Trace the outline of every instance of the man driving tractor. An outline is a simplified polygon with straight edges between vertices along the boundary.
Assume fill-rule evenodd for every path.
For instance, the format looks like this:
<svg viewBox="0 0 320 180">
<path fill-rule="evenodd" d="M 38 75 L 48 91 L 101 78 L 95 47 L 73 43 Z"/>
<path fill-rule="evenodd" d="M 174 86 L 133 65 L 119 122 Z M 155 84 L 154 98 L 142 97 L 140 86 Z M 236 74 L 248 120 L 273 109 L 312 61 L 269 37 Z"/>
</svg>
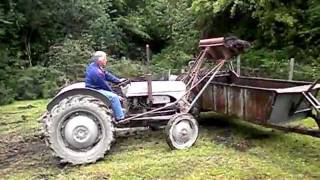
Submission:
<svg viewBox="0 0 320 180">
<path fill-rule="evenodd" d="M 46 140 L 56 156 L 62 159 L 63 162 L 68 162 L 74 164 L 81 164 L 92 163 L 103 157 L 109 151 L 116 137 L 115 133 L 119 130 L 126 133 L 130 133 L 133 128 L 144 128 L 157 129 L 162 126 L 166 126 L 166 141 L 171 149 L 186 149 L 191 147 L 196 142 L 199 132 L 199 128 L 198 123 L 193 114 L 193 107 L 202 106 L 197 101 L 208 86 L 211 85 L 216 75 L 231 58 L 241 53 L 246 42 L 235 38 L 226 38 L 222 37 L 209 39 L 200 40 L 201 53 L 196 60 L 195 64 L 183 81 L 152 81 L 151 79 L 133 82 L 123 81 L 110 73 L 104 70 L 107 63 L 106 53 L 99 51 L 95 52 L 92 58 L 92 63 L 87 66 L 86 73 L 86 78 L 85 82 L 79 82 L 68 86 L 62 89 L 47 106 L 47 112 L 43 117 L 44 127 Z M 120 103 L 122 97 L 118 96 L 112 89 L 108 82 L 118 83 L 125 98 L 127 115 L 125 116 Z M 214 67 L 202 76 L 198 76 L 204 63 L 206 58 L 220 62 L 214 63 Z M 188 98 L 194 88 L 201 88 L 194 98 Z M 113 111 L 113 116 L 109 110 L 109 104 Z M 230 73 L 226 78 L 232 77 Z M 212 91 L 208 89 L 208 93 Z"/>
<path fill-rule="evenodd" d="M 123 99 L 123 98 L 117 95 L 112 89 L 108 82 L 109 81 L 113 83 L 120 83 L 125 79 L 120 79 L 115 76 L 112 74 L 104 70 L 106 66 L 107 62 L 106 53 L 102 51 L 99 51 L 95 52 L 92 58 L 92 63 L 89 64 L 86 69 L 85 78 L 85 86 L 88 88 L 92 88 L 97 90 L 105 96 L 106 96 L 109 101 L 110 101 L 112 109 L 113 110 L 116 121 L 117 122 L 122 122 L 120 121 L 124 119 L 124 113 L 123 113 L 120 101 L 124 100 Z"/>
</svg>

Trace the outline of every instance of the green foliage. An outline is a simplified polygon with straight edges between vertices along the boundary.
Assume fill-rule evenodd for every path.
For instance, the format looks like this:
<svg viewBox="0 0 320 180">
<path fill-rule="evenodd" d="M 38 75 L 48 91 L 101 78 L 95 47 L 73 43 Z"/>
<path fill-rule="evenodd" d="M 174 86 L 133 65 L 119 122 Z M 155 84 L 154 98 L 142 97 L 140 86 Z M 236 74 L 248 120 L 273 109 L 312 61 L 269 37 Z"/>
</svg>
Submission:
<svg viewBox="0 0 320 180">
<path fill-rule="evenodd" d="M 147 28 L 145 24 L 142 24 L 144 21 L 145 20 L 138 16 L 128 16 L 126 17 L 122 16 L 120 17 L 119 17 L 117 22 L 123 29 L 123 30 L 127 32 L 127 33 L 145 40 L 150 40 L 152 39 L 150 35 L 146 32 L 147 30 Z"/>
<path fill-rule="evenodd" d="M 199 39 L 212 37 L 234 35 L 252 42 L 255 47 L 243 58 L 247 60 L 243 65 L 252 69 L 260 69 L 256 75 L 268 75 L 272 73 L 271 77 L 285 77 L 287 67 L 284 65 L 288 59 L 293 57 L 299 65 L 297 69 L 297 79 L 306 79 L 315 78 L 320 66 L 319 46 L 320 32 L 320 3 L 316 0 L 298 0 L 288 1 L 272 0 L 268 1 L 264 0 L 156 0 L 63 0 L 5 0 L 0 2 L 0 81 L 2 94 L 11 94 L 5 102 L 11 101 L 12 97 L 19 99 L 45 97 L 52 96 L 57 88 L 63 84 L 68 84 L 83 78 L 85 66 L 89 63 L 92 52 L 99 50 L 106 51 L 112 59 L 129 59 L 133 61 L 115 61 L 109 69 L 120 76 L 139 76 L 144 74 L 146 69 L 141 65 L 145 58 L 145 45 L 149 43 L 152 53 L 152 70 L 157 74 L 171 69 L 175 73 L 191 59 L 195 56 Z M 49 77 L 49 73 L 42 77 L 35 75 L 41 71 L 51 72 L 59 80 Z M 30 83 L 40 83 L 35 90 L 31 88 Z M 23 90 L 25 85 L 30 93 Z M 309 75 L 301 75 L 304 70 Z M 128 67 L 127 71 L 122 69 L 122 67 Z"/>
<path fill-rule="evenodd" d="M 130 60 L 120 60 L 122 61 L 115 62 L 111 62 L 110 61 L 111 65 L 107 67 L 107 70 L 120 77 L 124 77 L 128 78 L 137 77 L 143 76 L 146 68 L 143 64 L 139 62 L 135 62 Z"/>
<path fill-rule="evenodd" d="M 194 15 L 191 9 L 191 1 L 169 1 L 158 0 L 156 1 L 146 1 L 145 7 L 140 13 L 145 19 L 140 22 L 145 29 L 151 37 L 161 41 L 164 43 L 168 44 L 168 46 L 162 47 L 157 44 L 151 44 L 151 50 L 152 48 L 156 51 L 160 47 L 159 53 L 154 55 L 152 65 L 153 72 L 160 72 L 171 69 L 175 73 L 179 72 L 180 67 L 181 68 L 188 63 L 185 63 L 190 60 L 195 52 L 197 48 L 197 44 L 199 40 L 199 31 L 195 28 L 196 24 Z"/>
<path fill-rule="evenodd" d="M 199 15 L 198 21 L 208 20 L 208 24 L 220 24 L 216 21 L 226 19 L 228 20 L 223 22 L 230 29 L 226 31 L 223 29 L 222 35 L 226 35 L 230 33 L 237 35 L 246 39 L 255 39 L 258 48 L 265 47 L 272 49 L 288 49 L 287 58 L 294 57 L 298 59 L 307 55 L 309 60 L 316 59 L 319 55 L 319 50 L 317 47 L 319 36 L 319 15 L 320 3 L 313 0 L 303 1 L 299 0 L 289 1 L 284 1 L 276 0 L 268 1 L 262 0 L 258 1 L 244 0 L 217 0 L 213 1 L 203 0 L 194 0 L 192 6 L 193 10 Z M 207 27 L 204 23 L 203 28 L 210 33 L 217 33 L 213 27 Z"/>
<path fill-rule="evenodd" d="M 12 102 L 14 98 L 16 95 L 16 93 L 10 85 L 15 84 L 14 79 L 12 79 L 12 74 L 13 74 L 15 70 L 14 68 L 17 68 L 17 64 L 18 60 L 9 55 L 9 51 L 7 47 L 3 45 L 1 46 L 0 47 L 0 104 L 4 104 Z"/>
<path fill-rule="evenodd" d="M 47 65 L 50 69 L 54 69 L 59 71 L 63 73 L 66 81 L 75 81 L 80 77 L 84 77 L 84 68 L 90 61 L 91 56 L 93 51 L 90 45 L 90 41 L 84 38 L 80 40 L 73 40 L 67 38 L 60 44 L 56 44 L 52 46 L 47 54 L 48 59 L 48 63 Z"/>
<path fill-rule="evenodd" d="M 241 60 L 241 65 L 243 68 L 243 73 L 241 74 L 248 76 L 262 76 L 271 78 L 282 79 L 287 79 L 288 77 L 288 63 L 289 61 L 286 56 L 288 54 L 283 50 L 274 50 L 274 51 L 264 48 L 263 49 L 259 49 L 257 50 L 253 49 L 241 56 L 242 62 Z"/>
<path fill-rule="evenodd" d="M 50 98 L 55 96 L 57 92 L 60 88 L 58 85 L 58 83 L 54 81 L 44 81 L 44 82 L 41 87 L 42 89 L 42 93 L 41 91 L 42 97 L 43 98 Z"/>
<path fill-rule="evenodd" d="M 56 93 L 59 88 L 59 86 L 63 85 L 65 80 L 62 73 L 58 71 L 38 66 L 34 66 L 36 67 L 29 68 L 19 74 L 20 75 L 15 78 L 17 78 L 16 83 L 15 90 L 17 93 L 17 99 L 29 99 L 46 98 L 51 97 Z"/>
<path fill-rule="evenodd" d="M 288 53 L 287 49 L 276 50 L 272 50 L 264 48 L 260 49 L 252 49 L 248 52 L 242 55 L 241 58 L 242 74 L 248 76 L 259 76 L 271 78 L 282 79 L 287 79 L 289 72 L 289 64 L 290 60 L 287 57 Z M 312 81 L 320 77 L 320 67 L 319 60 L 315 60 L 311 63 L 308 64 L 296 62 L 295 59 L 294 72 L 294 80 Z"/>
<path fill-rule="evenodd" d="M 94 43 L 94 47 L 97 49 L 106 51 L 109 54 L 113 54 L 118 56 L 123 55 L 125 55 L 127 51 L 124 41 L 125 34 L 121 31 L 123 30 L 117 26 L 115 21 L 113 21 L 106 15 L 99 17 L 90 23 L 91 25 L 89 29 L 90 38 L 91 38 Z"/>
<path fill-rule="evenodd" d="M 7 104 L 13 102 L 15 96 L 15 92 L 12 91 L 12 89 L 8 88 L 4 83 L 0 82 L 0 105 Z"/>
<path fill-rule="evenodd" d="M 17 80 L 17 85 L 16 90 L 18 98 L 16 99 L 35 99 L 40 98 L 41 90 L 39 84 L 39 79 L 35 78 L 36 77 L 23 76 Z"/>
<path fill-rule="evenodd" d="M 165 49 L 159 54 L 154 56 L 153 59 L 153 71 L 156 72 L 162 72 L 162 71 L 171 69 L 173 73 L 179 73 L 179 71 L 183 66 L 187 65 L 187 62 L 191 60 L 192 60 L 193 57 L 189 54 L 188 54 L 183 51 L 178 49 L 174 49 L 174 47 L 169 47 Z"/>
</svg>

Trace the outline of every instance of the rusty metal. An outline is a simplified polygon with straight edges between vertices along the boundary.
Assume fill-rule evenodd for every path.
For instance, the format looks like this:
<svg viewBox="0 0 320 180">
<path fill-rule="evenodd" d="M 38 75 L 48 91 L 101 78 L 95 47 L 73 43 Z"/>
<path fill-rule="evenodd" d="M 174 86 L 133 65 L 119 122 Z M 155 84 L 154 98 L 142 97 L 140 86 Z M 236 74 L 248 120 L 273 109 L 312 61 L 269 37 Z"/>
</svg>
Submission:
<svg viewBox="0 0 320 180">
<path fill-rule="evenodd" d="M 201 52 L 200 56 L 196 59 L 194 66 L 190 70 L 188 73 L 189 74 L 190 72 L 190 78 L 186 84 L 187 84 L 188 87 L 191 83 L 191 87 L 192 86 L 195 84 L 196 80 L 195 76 L 196 77 L 198 77 L 198 74 L 200 70 L 202 63 L 203 65 L 204 58 L 209 48 L 205 48 L 205 50 Z"/>
<path fill-rule="evenodd" d="M 201 40 L 199 44 L 200 49 L 201 48 L 214 47 L 216 48 L 210 48 L 208 52 L 208 58 L 216 60 L 217 59 L 229 59 L 243 52 L 246 48 L 250 46 L 250 43 L 247 42 L 236 38 L 237 37 L 227 37 L 225 38 L 216 38 Z"/>
<path fill-rule="evenodd" d="M 200 40 L 199 45 L 200 47 L 205 46 L 221 45 L 224 44 L 224 37 L 218 37 L 220 38 L 216 38 L 206 39 Z"/>
<path fill-rule="evenodd" d="M 202 50 L 199 54 L 194 63 L 183 79 L 187 86 L 187 90 L 183 97 L 162 107 L 140 114 L 127 118 L 126 120 L 142 121 L 151 120 L 169 120 L 170 114 L 159 116 L 163 110 L 173 108 L 181 112 L 189 112 L 197 100 L 201 97 L 202 110 L 213 111 L 230 116 L 235 116 L 254 123 L 273 128 L 288 131 L 320 137 L 320 130 L 314 130 L 302 129 L 298 127 L 283 127 L 281 124 L 308 117 L 313 116 L 312 111 L 317 111 L 315 118 L 320 128 L 320 104 L 316 97 L 320 88 L 320 84 L 317 81 L 312 84 L 308 82 L 289 81 L 263 78 L 242 77 L 235 73 L 230 59 L 242 52 L 248 46 L 248 42 L 232 38 L 214 38 L 200 41 L 199 46 Z M 213 60 L 214 65 L 212 69 L 203 71 L 201 68 L 206 58 Z M 230 71 L 221 72 L 222 68 L 226 62 Z M 196 96 L 191 96 L 192 92 Z"/>
<path fill-rule="evenodd" d="M 292 132 L 302 134 L 311 136 L 320 138 L 320 131 L 318 130 L 313 129 L 309 129 L 298 126 L 290 127 L 292 126 L 287 126 L 287 127 L 275 125 L 269 124 L 260 124 L 263 126 L 279 130 L 288 132 Z"/>
<path fill-rule="evenodd" d="M 207 76 L 213 72 L 218 68 L 224 64 L 224 62 L 220 62 L 218 65 L 213 68 L 210 72 L 197 82 L 194 86 L 190 87 L 190 89 L 186 91 L 184 95 L 179 99 L 174 102 L 168 104 L 159 108 L 148 111 L 144 113 L 138 114 L 134 116 L 126 118 L 125 120 L 128 121 L 133 120 L 137 118 L 142 117 L 146 115 L 152 115 L 157 112 L 161 111 L 161 110 L 169 108 L 173 108 L 178 105 L 179 102 L 186 100 L 186 95 L 188 95 L 191 90 L 197 86 L 203 81 L 204 81 Z M 180 107 L 183 109 L 188 109 L 188 107 Z M 187 103 L 181 103 L 184 104 L 189 104 Z"/>
<path fill-rule="evenodd" d="M 187 82 L 187 78 L 190 78 L 192 74 L 192 70 L 193 70 L 196 65 L 197 67 L 197 60 L 202 58 L 200 57 L 203 55 L 204 51 L 205 50 L 201 50 L 198 55 L 195 61 L 193 61 L 193 65 L 190 67 L 188 71 L 185 75 L 181 80 L 181 81 L 186 82 Z M 186 83 L 186 84 L 190 84 L 188 83 L 190 82 Z"/>
<path fill-rule="evenodd" d="M 148 69 L 147 80 L 148 100 L 149 105 L 151 106 L 153 101 L 152 90 L 152 75 L 151 75 L 149 67 L 151 66 L 149 66 L 150 60 L 150 48 L 148 43 L 146 46 L 147 65 Z"/>
<path fill-rule="evenodd" d="M 164 110 L 155 112 L 152 114 L 156 116 L 157 115 L 162 115 L 175 114 L 177 111 L 177 109 L 168 109 L 170 110 Z M 138 115 L 139 114 L 129 114 L 128 117 L 130 117 Z"/>
<path fill-rule="evenodd" d="M 320 85 L 315 82 L 312 84 L 305 82 L 278 80 L 262 78 L 256 78 L 240 77 L 230 70 L 230 73 L 225 75 L 214 78 L 204 93 L 201 100 L 203 109 L 207 111 L 213 111 L 230 116 L 235 116 L 244 120 L 270 127 L 283 130 L 286 128 L 290 129 L 290 131 L 319 137 L 320 132 L 315 130 L 302 129 L 297 127 L 285 127 L 279 125 L 308 117 L 313 117 L 312 112 L 314 109 L 319 115 L 320 109 L 320 104 L 315 95 L 320 91 Z M 319 121 L 319 117 L 315 117 L 315 121 Z"/>
<path fill-rule="evenodd" d="M 315 97 L 318 93 L 318 90 L 315 94 L 315 96 L 310 92 L 315 89 L 313 88 L 317 88 L 315 87 L 317 86 L 320 79 L 317 79 L 317 80 L 313 82 L 307 90 L 306 92 L 302 92 L 302 93 L 305 98 L 314 109 L 316 112 L 317 110 L 317 115 L 320 114 L 320 103 L 317 99 L 316 97 Z M 297 104 L 297 107 L 300 103 L 301 105 L 301 98 L 299 101 L 299 104 Z"/>
<path fill-rule="evenodd" d="M 189 100 L 190 92 L 195 89 L 201 85 L 201 83 L 205 81 L 208 76 L 209 80 L 214 78 L 223 66 L 227 60 L 241 53 L 248 43 L 245 41 L 240 40 L 236 38 L 231 39 L 223 38 L 215 38 L 213 39 L 201 40 L 199 43 L 199 47 L 205 49 L 200 52 L 197 58 L 193 67 L 189 70 L 188 75 L 184 80 L 187 85 L 187 90 L 185 94 L 179 99 L 162 107 L 155 109 L 127 118 L 123 121 L 128 121 L 136 119 L 147 115 L 151 116 L 160 111 L 164 109 L 171 108 L 178 106 L 181 112 L 187 112 L 191 109 L 195 102 L 200 96 L 204 91 L 209 84 L 208 82 L 204 87 L 203 86 L 197 96 L 193 99 Z M 203 77 L 199 76 L 200 69 L 204 62 L 206 57 L 211 59 L 217 64 Z"/>
<path fill-rule="evenodd" d="M 147 77 L 147 86 L 148 100 L 150 105 L 151 105 L 153 101 L 152 90 L 152 79 L 151 74 L 148 74 Z"/>
<path fill-rule="evenodd" d="M 225 60 L 221 61 L 216 67 L 217 67 L 213 72 L 211 76 L 207 82 L 197 94 L 195 98 L 193 99 L 188 108 L 187 112 L 191 112 L 190 111 L 194 105 L 195 103 L 202 94 L 207 87 L 213 79 L 215 76 L 219 71 L 221 69 L 225 62 Z M 197 82 L 199 83 L 203 82 L 201 81 Z M 193 89 L 191 88 L 189 91 L 190 91 Z"/>
<path fill-rule="evenodd" d="M 173 116 L 174 116 L 174 114 L 172 115 L 165 115 L 167 116 L 162 115 L 158 116 L 144 117 L 139 117 L 132 120 L 136 121 L 143 120 L 153 121 L 157 120 L 155 121 L 163 120 L 167 120 L 171 118 Z"/>
</svg>

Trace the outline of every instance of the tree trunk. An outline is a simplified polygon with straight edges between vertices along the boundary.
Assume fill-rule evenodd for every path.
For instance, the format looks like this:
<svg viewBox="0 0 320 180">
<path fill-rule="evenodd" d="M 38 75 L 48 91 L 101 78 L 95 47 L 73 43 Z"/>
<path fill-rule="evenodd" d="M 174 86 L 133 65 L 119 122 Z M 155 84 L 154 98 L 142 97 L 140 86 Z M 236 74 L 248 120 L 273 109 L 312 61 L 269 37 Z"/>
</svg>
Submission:
<svg viewBox="0 0 320 180">
<path fill-rule="evenodd" d="M 29 67 L 32 67 L 32 63 L 31 52 L 30 42 L 31 34 L 33 32 L 29 31 L 28 31 L 24 38 L 25 50 L 26 54 L 28 59 Z"/>
</svg>

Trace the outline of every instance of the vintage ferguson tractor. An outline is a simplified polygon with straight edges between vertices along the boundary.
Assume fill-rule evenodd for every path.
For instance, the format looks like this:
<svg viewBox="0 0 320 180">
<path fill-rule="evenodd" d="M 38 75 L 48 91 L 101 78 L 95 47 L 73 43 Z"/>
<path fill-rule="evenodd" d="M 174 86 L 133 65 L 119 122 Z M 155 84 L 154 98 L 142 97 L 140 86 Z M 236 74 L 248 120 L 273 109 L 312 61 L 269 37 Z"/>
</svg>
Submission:
<svg viewBox="0 0 320 180">
<path fill-rule="evenodd" d="M 45 136 L 47 144 L 53 151 L 55 156 L 60 157 L 62 162 L 68 162 L 74 164 L 81 164 L 92 163 L 103 157 L 110 149 L 115 139 L 116 130 L 135 128 L 135 127 L 166 126 L 166 140 L 171 149 L 185 149 L 190 147 L 196 142 L 199 130 L 198 123 L 194 116 L 199 110 L 197 101 L 210 82 L 218 73 L 226 62 L 242 52 L 249 45 L 246 41 L 240 40 L 234 37 L 218 38 L 201 40 L 200 45 L 201 51 L 195 62 L 188 72 L 184 76 L 180 77 L 180 81 L 151 81 L 151 77 L 139 82 L 127 81 L 118 85 L 118 91 L 125 99 L 123 106 L 126 112 L 126 121 L 130 122 L 124 125 L 116 124 L 113 117 L 113 113 L 106 97 L 94 89 L 85 88 L 85 84 L 82 82 L 71 85 L 62 89 L 50 102 L 47 106 L 47 112 L 43 117 Z M 211 68 L 204 70 L 202 67 L 206 59 L 211 59 Z"/>
</svg>

